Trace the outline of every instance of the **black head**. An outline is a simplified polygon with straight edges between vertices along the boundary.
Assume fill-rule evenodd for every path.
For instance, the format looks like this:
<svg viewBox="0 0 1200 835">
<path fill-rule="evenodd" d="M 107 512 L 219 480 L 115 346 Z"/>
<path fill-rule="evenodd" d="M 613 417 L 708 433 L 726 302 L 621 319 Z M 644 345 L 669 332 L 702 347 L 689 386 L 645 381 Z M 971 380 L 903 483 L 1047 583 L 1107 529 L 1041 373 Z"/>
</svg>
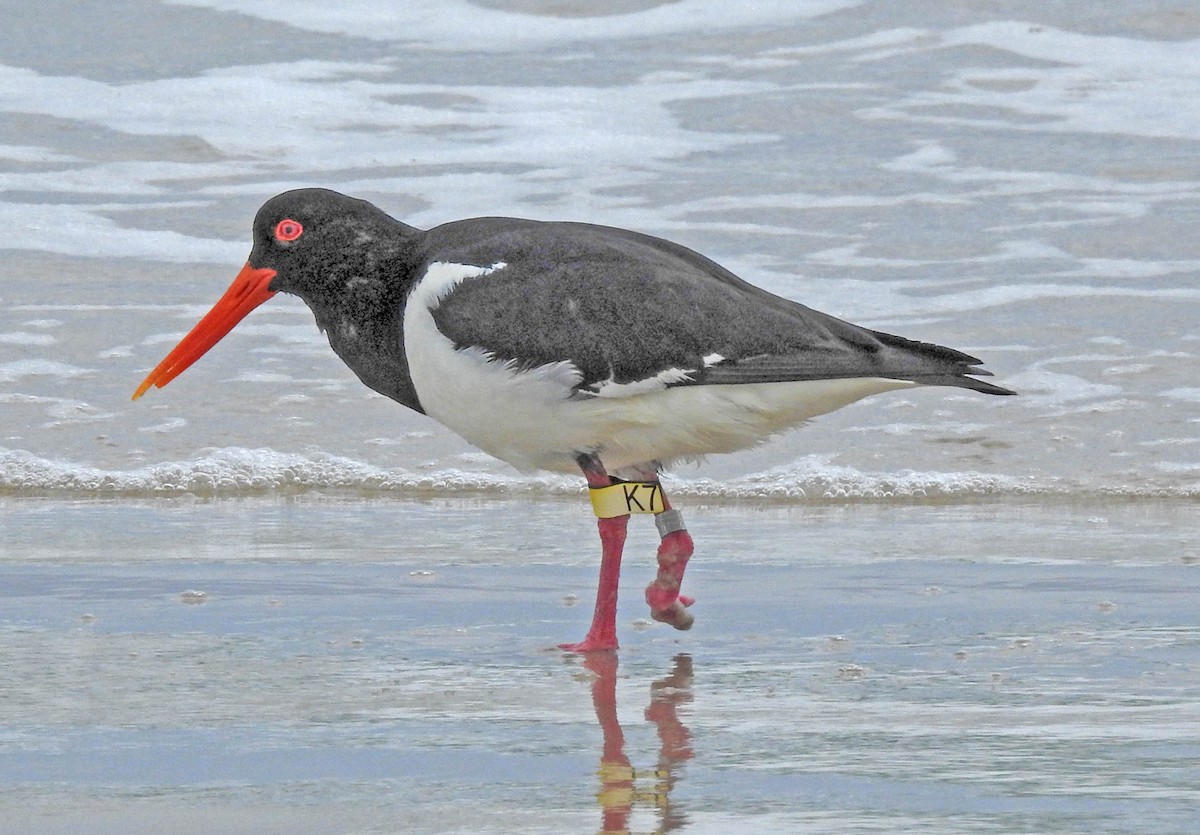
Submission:
<svg viewBox="0 0 1200 835">
<path fill-rule="evenodd" d="M 370 203 L 324 189 L 309 188 L 285 192 L 270 199 L 259 209 L 253 225 L 253 247 L 247 263 L 215 306 L 148 376 L 134 395 L 135 400 L 152 385 L 161 387 L 181 373 L 233 328 L 248 313 L 280 291 L 300 296 L 313 310 L 323 328 L 333 312 L 351 308 L 361 315 L 364 308 L 381 309 L 397 292 L 389 278 L 396 276 L 395 264 L 402 263 L 409 248 L 407 238 L 417 231 L 389 217 Z"/>
<path fill-rule="evenodd" d="M 253 224 L 253 247 L 248 260 L 253 268 L 274 270 L 277 274 L 270 284 L 270 290 L 292 293 L 310 300 L 342 289 L 338 286 L 347 276 L 360 275 L 386 254 L 394 251 L 399 240 L 414 230 L 392 218 L 370 203 L 326 189 L 306 188 L 282 193 L 270 199 L 259 209 Z"/>
</svg>

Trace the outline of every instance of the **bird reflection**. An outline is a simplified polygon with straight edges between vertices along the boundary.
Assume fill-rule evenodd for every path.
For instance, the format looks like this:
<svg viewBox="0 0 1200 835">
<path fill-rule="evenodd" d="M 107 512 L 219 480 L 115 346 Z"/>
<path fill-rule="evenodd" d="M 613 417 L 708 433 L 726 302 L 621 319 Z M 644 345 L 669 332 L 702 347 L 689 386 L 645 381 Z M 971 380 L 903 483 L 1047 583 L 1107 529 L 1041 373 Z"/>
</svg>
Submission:
<svg viewBox="0 0 1200 835">
<path fill-rule="evenodd" d="M 678 778 L 677 772 L 681 764 L 692 757 L 691 734 L 678 718 L 677 707 L 692 701 L 692 658 L 685 653 L 675 656 L 669 673 L 651 684 L 649 705 L 644 714 L 647 720 L 654 723 L 660 743 L 655 767 L 648 769 L 634 768 L 625 752 L 624 732 L 618 720 L 616 694 L 617 655 L 614 651 L 588 654 L 581 663 L 595 675 L 592 685 L 593 706 L 604 738 L 598 772 L 600 786 L 596 796 L 602 812 L 602 833 L 629 833 L 630 818 L 636 808 L 654 808 L 658 823 L 655 833 L 665 833 L 683 828 L 687 817 L 672 805 L 671 792 Z"/>
</svg>

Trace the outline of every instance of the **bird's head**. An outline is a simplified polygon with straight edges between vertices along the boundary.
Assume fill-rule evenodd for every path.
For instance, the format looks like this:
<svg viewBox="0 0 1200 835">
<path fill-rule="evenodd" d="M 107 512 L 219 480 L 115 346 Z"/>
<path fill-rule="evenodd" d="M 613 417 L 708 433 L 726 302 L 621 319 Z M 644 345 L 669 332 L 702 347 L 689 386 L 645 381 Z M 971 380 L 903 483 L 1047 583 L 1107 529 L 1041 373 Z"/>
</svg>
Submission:
<svg viewBox="0 0 1200 835">
<path fill-rule="evenodd" d="M 152 386 L 161 388 L 183 372 L 233 329 L 245 316 L 279 292 L 296 294 L 314 307 L 342 292 L 350 274 L 361 273 L 362 263 L 376 242 L 398 227 L 405 228 L 370 203 L 324 189 L 308 188 L 285 192 L 270 199 L 259 210 L 253 223 L 253 247 L 248 260 L 219 301 L 151 372 L 132 395 L 136 401 Z"/>
</svg>

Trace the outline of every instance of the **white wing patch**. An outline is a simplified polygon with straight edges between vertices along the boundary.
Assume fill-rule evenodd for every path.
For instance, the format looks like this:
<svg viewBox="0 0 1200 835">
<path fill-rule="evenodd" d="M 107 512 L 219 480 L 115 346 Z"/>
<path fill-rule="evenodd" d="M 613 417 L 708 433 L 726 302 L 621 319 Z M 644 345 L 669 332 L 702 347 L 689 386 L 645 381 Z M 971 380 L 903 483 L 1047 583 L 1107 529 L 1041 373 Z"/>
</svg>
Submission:
<svg viewBox="0 0 1200 835">
<path fill-rule="evenodd" d="M 598 397 L 619 398 L 663 390 L 670 385 L 690 381 L 695 370 L 690 370 L 675 368 L 668 368 L 651 377 L 626 383 L 616 383 L 614 377 L 596 383 L 589 387 Z"/>
<path fill-rule="evenodd" d="M 616 383 L 613 377 L 591 385 L 587 388 L 598 397 L 619 398 L 663 390 L 673 385 L 693 381 L 697 369 L 684 369 L 673 367 L 659 372 L 651 377 L 625 383 Z M 708 368 L 725 360 L 724 355 L 714 352 L 702 357 L 703 368 Z"/>
<path fill-rule="evenodd" d="M 414 289 L 408 304 L 416 303 L 428 310 L 436 309 L 442 300 L 459 284 L 467 279 L 491 274 L 506 267 L 506 262 L 497 262 L 487 267 L 440 262 L 434 262 L 429 267 Z"/>
</svg>

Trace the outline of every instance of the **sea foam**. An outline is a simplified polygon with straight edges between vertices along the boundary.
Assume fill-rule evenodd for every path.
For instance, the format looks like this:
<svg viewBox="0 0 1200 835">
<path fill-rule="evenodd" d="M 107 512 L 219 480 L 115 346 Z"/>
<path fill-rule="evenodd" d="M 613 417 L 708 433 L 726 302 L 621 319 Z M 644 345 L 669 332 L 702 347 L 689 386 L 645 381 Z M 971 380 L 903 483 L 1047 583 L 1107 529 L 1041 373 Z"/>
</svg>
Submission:
<svg viewBox="0 0 1200 835">
<path fill-rule="evenodd" d="M 505 499 L 535 495 L 570 497 L 584 492 L 583 480 L 561 475 L 512 475 L 453 468 L 416 472 L 400 469 L 385 469 L 347 457 L 231 447 L 206 451 L 189 460 L 158 463 L 128 470 L 103 469 L 39 457 L 28 452 L 0 447 L 0 493 L 14 496 L 111 497 L 195 496 L 236 498 L 242 496 L 328 492 L 409 498 L 440 496 Z M 1138 487 L 1073 484 L 1059 479 L 1022 478 L 978 472 L 866 472 L 832 463 L 828 456 L 808 456 L 764 472 L 723 480 L 666 475 L 664 481 L 671 495 L 707 503 L 779 503 L 948 501 L 1039 496 L 1069 499 L 1108 496 L 1183 498 L 1200 496 L 1200 482 L 1144 483 Z"/>
</svg>

